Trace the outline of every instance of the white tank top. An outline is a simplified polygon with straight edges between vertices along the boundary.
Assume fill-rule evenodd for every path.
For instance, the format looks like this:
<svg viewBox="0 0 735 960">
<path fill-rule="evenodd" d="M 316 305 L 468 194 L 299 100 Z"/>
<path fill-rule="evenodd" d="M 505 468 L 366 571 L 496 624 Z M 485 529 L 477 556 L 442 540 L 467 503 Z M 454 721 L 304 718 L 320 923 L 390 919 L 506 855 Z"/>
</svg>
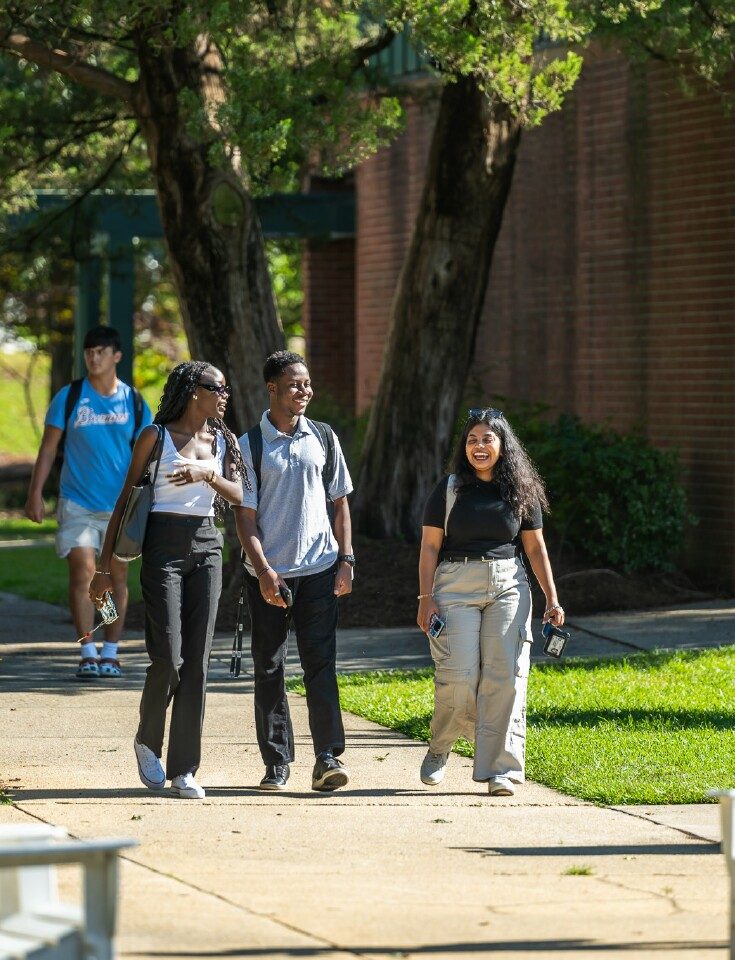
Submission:
<svg viewBox="0 0 735 960">
<path fill-rule="evenodd" d="M 191 484 L 181 485 L 174 484 L 166 475 L 181 467 L 194 463 L 208 470 L 213 470 L 222 477 L 226 445 L 220 434 L 216 433 L 216 455 L 208 460 L 194 460 L 183 457 L 177 450 L 168 430 L 164 427 L 164 437 L 159 469 L 155 484 L 154 503 L 151 512 L 162 512 L 206 517 L 215 515 L 213 505 L 215 492 L 209 485 L 202 481 Z M 155 463 L 151 467 L 151 475 L 155 474 Z"/>
</svg>

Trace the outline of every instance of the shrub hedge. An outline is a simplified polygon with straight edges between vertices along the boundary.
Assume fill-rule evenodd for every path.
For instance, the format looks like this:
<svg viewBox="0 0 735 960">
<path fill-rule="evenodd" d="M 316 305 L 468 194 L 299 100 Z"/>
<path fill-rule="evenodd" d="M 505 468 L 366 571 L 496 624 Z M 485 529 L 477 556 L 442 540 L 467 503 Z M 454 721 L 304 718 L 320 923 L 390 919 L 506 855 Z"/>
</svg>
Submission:
<svg viewBox="0 0 735 960">
<path fill-rule="evenodd" d="M 695 521 L 688 509 L 685 492 L 680 480 L 677 452 L 656 449 L 641 435 L 623 435 L 606 426 L 585 423 L 577 417 L 564 414 L 553 420 L 548 420 L 546 408 L 540 405 L 508 409 L 506 414 L 546 482 L 552 511 L 546 523 L 556 536 L 571 544 L 592 561 L 627 571 L 671 569 L 682 544 L 686 527 Z"/>
</svg>

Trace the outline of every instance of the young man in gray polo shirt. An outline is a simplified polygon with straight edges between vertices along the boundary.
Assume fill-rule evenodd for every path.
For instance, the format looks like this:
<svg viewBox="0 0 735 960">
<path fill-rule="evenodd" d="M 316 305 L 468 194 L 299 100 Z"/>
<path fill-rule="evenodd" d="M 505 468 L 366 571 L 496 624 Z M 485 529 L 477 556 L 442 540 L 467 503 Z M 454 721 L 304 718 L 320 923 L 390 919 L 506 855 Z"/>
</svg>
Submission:
<svg viewBox="0 0 735 960">
<path fill-rule="evenodd" d="M 293 733 L 285 689 L 284 671 L 289 625 L 293 624 L 304 676 L 310 727 L 316 758 L 311 782 L 314 790 L 334 790 L 348 783 L 348 772 L 339 757 L 344 751 L 344 734 L 336 678 L 336 635 L 338 598 L 351 592 L 354 561 L 348 495 L 353 489 L 339 442 L 329 428 L 321 430 L 303 415 L 313 395 L 308 369 L 300 355 L 281 350 L 267 358 L 263 371 L 270 403 L 258 426 L 239 439 L 245 465 L 256 479 L 252 492 L 245 491 L 242 507 L 234 509 L 238 534 L 247 558 L 245 575 L 252 626 L 252 652 L 255 674 L 255 709 L 257 738 L 266 770 L 260 787 L 271 790 L 285 789 L 294 755 Z M 334 528 L 330 522 L 326 497 L 334 504 Z"/>
</svg>

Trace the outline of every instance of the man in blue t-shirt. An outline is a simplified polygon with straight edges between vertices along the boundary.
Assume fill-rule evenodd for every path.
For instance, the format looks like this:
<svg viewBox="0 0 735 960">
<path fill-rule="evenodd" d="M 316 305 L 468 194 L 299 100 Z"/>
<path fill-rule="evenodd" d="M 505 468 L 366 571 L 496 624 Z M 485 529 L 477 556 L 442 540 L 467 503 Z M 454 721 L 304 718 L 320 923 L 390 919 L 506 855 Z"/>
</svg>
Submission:
<svg viewBox="0 0 735 960">
<path fill-rule="evenodd" d="M 46 415 L 44 432 L 31 480 L 26 505 L 26 516 L 40 524 L 44 518 L 43 487 L 56 458 L 60 442 L 64 438 L 57 517 L 58 521 L 56 547 L 59 557 L 68 559 L 70 608 L 77 636 L 82 638 L 81 660 L 75 675 L 80 679 L 122 676 L 117 652 L 128 601 L 127 564 L 113 559 L 110 572 L 113 584 L 113 598 L 120 617 L 105 628 L 105 638 L 100 653 L 89 634 L 94 624 L 94 608 L 89 599 L 88 592 L 109 519 L 123 484 L 131 458 L 132 445 L 140 431 L 153 421 L 150 409 L 135 390 L 117 378 L 116 369 L 121 357 L 119 334 L 113 328 L 100 326 L 88 331 L 84 341 L 84 357 L 88 377 L 63 387 L 53 398 Z"/>
</svg>

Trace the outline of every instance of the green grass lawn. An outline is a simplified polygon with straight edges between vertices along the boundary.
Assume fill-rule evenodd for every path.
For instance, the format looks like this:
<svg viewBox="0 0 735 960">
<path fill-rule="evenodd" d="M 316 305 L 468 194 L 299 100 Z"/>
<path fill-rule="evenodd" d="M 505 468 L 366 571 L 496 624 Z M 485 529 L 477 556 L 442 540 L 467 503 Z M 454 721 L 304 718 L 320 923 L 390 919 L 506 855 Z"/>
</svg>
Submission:
<svg viewBox="0 0 735 960">
<path fill-rule="evenodd" d="M 17 594 L 27 599 L 33 599 L 66 606 L 68 591 L 68 573 L 67 562 L 57 557 L 53 545 L 45 545 L 0 549 L 0 583 L 3 591 Z M 128 580 L 131 602 L 141 600 L 141 591 L 139 582 L 140 560 L 129 563 L 130 571 Z M 53 532 L 50 525 L 55 529 L 55 521 L 46 521 L 49 526 L 49 531 Z"/>
<path fill-rule="evenodd" d="M 30 520 L 22 517 L 0 518 L 0 542 L 18 540 L 43 538 L 55 535 L 57 524 L 55 518 L 46 518 L 41 524 L 37 524 Z"/>
<path fill-rule="evenodd" d="M 571 661 L 533 666 L 529 683 L 528 708 L 527 773 L 530 779 L 583 799 L 609 804 L 693 803 L 707 801 L 707 788 L 735 788 L 735 647 L 714 650 L 643 654 L 621 660 Z M 433 669 L 345 675 L 339 678 L 342 708 L 420 740 L 428 740 L 433 698 Z M 472 757 L 473 744 L 460 740 L 455 752 Z M 289 688 L 303 693 L 302 684 L 292 681 Z"/>
<path fill-rule="evenodd" d="M 9 372 L 9 368 L 23 375 L 27 369 L 30 362 L 30 355 L 21 353 L 2 355 L 2 364 L 4 369 L 0 370 L 0 453 L 34 458 L 37 452 L 41 434 L 35 432 L 27 407 L 22 383 Z M 42 432 L 44 418 L 49 401 L 49 381 L 50 359 L 45 355 L 40 355 L 34 367 L 32 379 L 31 393 L 38 429 Z"/>
<path fill-rule="evenodd" d="M 53 544 L 42 543 L 38 545 L 0 548 L 0 589 L 6 592 L 15 593 L 27 599 L 33 599 L 63 605 L 67 605 L 67 590 L 68 578 L 66 561 L 58 559 Z M 41 526 L 22 518 L 0 518 L 0 541 L 52 536 L 57 526 L 55 519 L 47 518 Z M 137 559 L 129 564 L 130 571 L 128 580 L 131 602 L 142 600 L 139 579 L 141 560 Z M 229 549 L 226 543 L 222 559 L 227 562 Z"/>
</svg>

